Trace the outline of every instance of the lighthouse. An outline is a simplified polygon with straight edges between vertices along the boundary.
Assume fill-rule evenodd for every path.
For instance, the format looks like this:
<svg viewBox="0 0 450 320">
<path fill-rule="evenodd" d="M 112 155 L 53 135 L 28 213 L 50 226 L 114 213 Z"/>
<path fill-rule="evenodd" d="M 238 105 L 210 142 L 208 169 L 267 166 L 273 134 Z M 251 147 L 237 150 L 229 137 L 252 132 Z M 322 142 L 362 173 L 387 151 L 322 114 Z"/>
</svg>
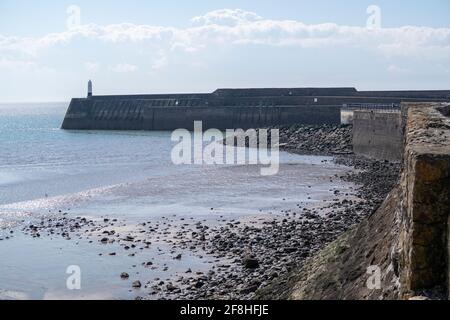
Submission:
<svg viewBox="0 0 450 320">
<path fill-rule="evenodd" d="M 93 88 L 92 84 L 92 81 L 90 80 L 88 81 L 88 85 L 87 98 L 88 98 L 92 97 L 92 93 L 93 91 L 92 86 Z"/>
</svg>

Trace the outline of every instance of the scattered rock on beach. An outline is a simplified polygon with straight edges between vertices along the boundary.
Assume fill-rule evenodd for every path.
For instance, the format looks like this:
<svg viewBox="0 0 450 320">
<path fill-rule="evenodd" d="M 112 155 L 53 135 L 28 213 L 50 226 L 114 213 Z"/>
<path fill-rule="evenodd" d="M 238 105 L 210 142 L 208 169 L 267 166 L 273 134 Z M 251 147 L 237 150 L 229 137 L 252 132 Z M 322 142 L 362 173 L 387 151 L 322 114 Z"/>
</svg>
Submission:
<svg viewBox="0 0 450 320">
<path fill-rule="evenodd" d="M 108 243 L 109 239 L 107 238 L 103 238 L 99 241 L 104 244 Z"/>
<path fill-rule="evenodd" d="M 242 262 L 245 268 L 250 269 L 255 269 L 259 267 L 259 261 L 257 259 L 253 258 L 250 256 L 245 256 Z"/>
<path fill-rule="evenodd" d="M 351 127 L 326 127 L 310 128 L 306 126 L 291 126 L 282 130 L 281 135 L 285 142 L 284 147 L 295 153 L 326 154 L 344 154 L 335 158 L 335 162 L 356 168 L 343 176 L 331 177 L 330 181 L 349 181 L 361 186 L 352 191 L 350 196 L 334 189 L 329 192 L 336 199 L 312 209 L 300 202 L 297 207 L 283 210 L 278 216 L 277 212 L 267 221 L 254 224 L 255 220 L 247 221 L 230 220 L 221 216 L 218 225 L 211 225 L 204 221 L 200 222 L 193 217 L 180 219 L 181 223 L 179 229 L 173 222 L 175 218 L 165 218 L 159 223 L 149 222 L 140 224 L 140 230 L 128 232 L 109 231 L 118 220 L 101 219 L 94 221 L 83 218 L 71 218 L 44 219 L 42 223 L 24 228 L 24 231 L 34 237 L 38 235 L 60 235 L 65 238 L 79 236 L 82 228 L 86 229 L 86 237 L 95 243 L 112 244 L 115 240 L 132 257 L 149 248 L 144 248 L 143 244 L 150 246 L 153 241 L 155 248 L 161 241 L 174 246 L 167 252 L 162 246 L 155 249 L 169 259 L 182 260 L 182 250 L 189 250 L 189 259 L 193 254 L 199 259 L 212 258 L 211 269 L 193 272 L 190 268 L 183 274 L 171 275 L 172 278 L 150 285 L 147 293 L 161 295 L 157 298 L 182 299 L 252 299 L 258 289 L 263 288 L 275 279 L 282 279 L 311 256 L 376 209 L 397 180 L 399 168 L 397 164 L 360 158 L 350 154 L 348 140 Z M 142 257 L 136 264 L 144 267 L 147 272 L 157 268 L 163 271 L 169 271 L 168 265 L 152 266 L 148 259 Z M 142 288 L 141 281 L 135 281 L 132 288 Z M 130 278 L 129 273 L 123 272 L 120 277 L 125 280 Z M 169 228 L 176 229 L 176 234 L 169 232 Z M 339 141 L 343 135 L 344 143 Z"/>
</svg>

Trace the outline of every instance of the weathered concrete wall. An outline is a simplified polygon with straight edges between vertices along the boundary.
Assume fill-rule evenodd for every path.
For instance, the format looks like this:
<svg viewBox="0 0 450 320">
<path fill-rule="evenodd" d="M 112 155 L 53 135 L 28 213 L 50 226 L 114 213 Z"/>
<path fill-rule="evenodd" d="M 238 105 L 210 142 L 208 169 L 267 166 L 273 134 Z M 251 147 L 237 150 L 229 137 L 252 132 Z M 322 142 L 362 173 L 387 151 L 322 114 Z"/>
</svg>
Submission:
<svg viewBox="0 0 450 320">
<path fill-rule="evenodd" d="M 62 126 L 63 129 L 95 130 L 174 130 L 180 128 L 193 129 L 194 121 L 203 121 L 203 129 L 216 128 L 222 130 L 236 128 L 258 128 L 281 124 L 286 125 L 298 123 L 309 124 L 340 124 L 340 111 L 339 107 L 321 106 L 253 106 L 249 107 L 243 106 L 197 106 L 193 105 L 187 106 L 174 105 L 170 106 L 154 106 L 155 100 L 103 100 L 73 99 L 70 105 Z"/>
<path fill-rule="evenodd" d="M 403 101 L 422 101 L 426 97 L 434 101 L 442 101 L 450 96 L 450 91 L 420 91 L 372 92 L 359 92 L 354 88 L 263 88 L 261 89 L 219 89 L 212 93 L 178 94 L 168 94 L 97 96 L 80 99 L 72 99 L 65 119 L 62 125 L 62 129 L 159 130 L 171 130 L 179 128 L 192 128 L 194 120 L 200 120 L 204 122 L 206 128 L 250 128 L 274 125 L 287 125 L 296 123 L 305 124 L 340 124 L 339 108 L 344 104 L 360 103 L 385 104 L 398 104 Z"/>
<path fill-rule="evenodd" d="M 449 235 L 448 230 L 448 221 L 450 213 L 450 119 L 444 115 L 450 111 L 450 105 L 446 106 L 419 104 L 407 104 L 402 107 L 407 115 L 405 130 L 404 168 L 401 180 L 402 200 L 400 235 L 398 246 L 400 261 L 400 276 L 402 295 L 406 297 L 413 295 L 415 292 L 440 286 L 445 288 L 448 284 L 448 265 L 449 261 L 448 250 Z"/>
<path fill-rule="evenodd" d="M 413 104 L 402 104 L 402 110 L 405 115 L 405 144 L 400 181 L 387 197 L 379 209 L 316 255 L 312 257 L 283 284 L 273 286 L 270 291 L 275 292 L 280 287 L 283 291 L 282 298 L 293 299 L 419 299 L 424 296 L 441 298 L 449 295 L 450 215 L 450 117 L 450 104 L 421 103 Z M 371 265 L 380 269 L 380 284 L 379 288 L 368 288 L 367 282 L 372 274 L 366 272 Z"/>
<path fill-rule="evenodd" d="M 384 111 L 354 111 L 353 118 L 353 149 L 355 153 L 378 159 L 395 160 L 400 160 L 402 156 L 403 144 L 402 121 L 400 112 Z"/>
</svg>

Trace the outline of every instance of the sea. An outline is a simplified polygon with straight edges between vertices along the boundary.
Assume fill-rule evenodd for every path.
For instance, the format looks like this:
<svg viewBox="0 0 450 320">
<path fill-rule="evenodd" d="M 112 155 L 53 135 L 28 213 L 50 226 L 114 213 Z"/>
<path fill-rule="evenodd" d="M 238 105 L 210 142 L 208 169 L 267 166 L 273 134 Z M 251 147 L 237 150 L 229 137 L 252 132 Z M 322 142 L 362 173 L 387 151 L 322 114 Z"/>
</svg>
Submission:
<svg viewBox="0 0 450 320">
<path fill-rule="evenodd" d="M 92 214 L 127 215 L 208 214 L 214 207 L 216 213 L 243 214 L 260 210 L 276 209 L 280 201 L 305 201 L 308 184 L 316 171 L 308 169 L 315 166 L 323 170 L 333 170 L 339 167 L 324 157 L 294 155 L 282 152 L 280 156 L 281 167 L 279 173 L 273 176 L 262 177 L 257 165 L 240 166 L 212 165 L 175 165 L 171 160 L 171 152 L 176 143 L 171 141 L 171 132 L 116 131 L 67 131 L 60 128 L 69 103 L 38 103 L 28 104 L 0 105 L 0 222 L 3 226 L 29 216 L 69 210 Z M 315 180 L 316 191 L 322 191 Z M 294 173 L 308 168 L 306 172 Z"/>
<path fill-rule="evenodd" d="M 334 178 L 350 170 L 334 163 L 330 157 L 308 156 L 280 152 L 280 172 L 271 176 L 262 176 L 259 165 L 175 165 L 170 155 L 176 143 L 171 140 L 171 132 L 117 131 L 69 131 L 60 129 L 69 102 L 54 103 L 0 104 L 0 298 L 13 299 L 92 298 L 131 298 L 128 285 L 121 282 L 117 275 L 132 264 L 127 257 L 106 261 L 87 243 L 75 243 L 54 238 L 33 239 L 20 233 L 21 227 L 45 216 L 60 216 L 64 213 L 77 216 L 117 218 L 130 224 L 176 216 L 193 218 L 204 221 L 220 221 L 219 217 L 238 219 L 248 216 L 278 214 L 301 205 L 318 205 L 333 198 L 335 189 L 350 191 L 353 186 Z M 84 265 L 85 274 L 89 279 L 86 290 L 81 292 L 68 292 L 65 287 L 66 265 Z M 173 266 L 171 270 L 181 269 L 204 263 L 190 259 Z M 168 256 L 167 263 L 178 263 Z M 161 253 L 155 252 L 159 260 Z"/>
</svg>

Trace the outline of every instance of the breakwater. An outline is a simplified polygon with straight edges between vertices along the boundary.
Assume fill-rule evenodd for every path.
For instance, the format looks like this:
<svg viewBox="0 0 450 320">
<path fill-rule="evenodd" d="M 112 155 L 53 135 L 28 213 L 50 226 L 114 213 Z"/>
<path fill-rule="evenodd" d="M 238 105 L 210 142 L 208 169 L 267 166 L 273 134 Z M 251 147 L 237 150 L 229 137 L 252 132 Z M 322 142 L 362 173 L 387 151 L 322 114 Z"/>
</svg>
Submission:
<svg viewBox="0 0 450 320">
<path fill-rule="evenodd" d="M 398 105 L 402 102 L 439 101 L 450 100 L 450 90 L 444 91 L 358 91 L 354 88 L 270 88 L 268 89 L 219 89 L 211 93 L 189 94 L 161 94 L 100 96 L 88 94 L 88 98 L 75 98 L 71 101 L 62 125 L 62 129 L 85 130 L 154 130 L 163 131 L 184 128 L 192 130 L 194 121 L 203 121 L 203 128 L 231 129 L 236 128 L 258 128 L 277 125 L 304 124 L 308 125 L 327 124 L 341 124 L 341 107 L 350 104 L 387 104 Z"/>
<path fill-rule="evenodd" d="M 353 118 L 353 151 L 358 154 L 378 159 L 393 160 L 400 160 L 402 156 L 403 141 L 402 120 L 400 111 L 355 111 Z"/>
<path fill-rule="evenodd" d="M 450 103 L 406 103 L 401 106 L 401 121 L 403 141 L 400 179 L 380 206 L 358 224 L 309 259 L 286 279 L 275 283 L 266 290 L 259 294 L 258 298 L 313 299 L 349 300 L 370 299 L 405 299 L 420 300 L 449 298 L 449 289 L 450 203 Z"/>
</svg>

